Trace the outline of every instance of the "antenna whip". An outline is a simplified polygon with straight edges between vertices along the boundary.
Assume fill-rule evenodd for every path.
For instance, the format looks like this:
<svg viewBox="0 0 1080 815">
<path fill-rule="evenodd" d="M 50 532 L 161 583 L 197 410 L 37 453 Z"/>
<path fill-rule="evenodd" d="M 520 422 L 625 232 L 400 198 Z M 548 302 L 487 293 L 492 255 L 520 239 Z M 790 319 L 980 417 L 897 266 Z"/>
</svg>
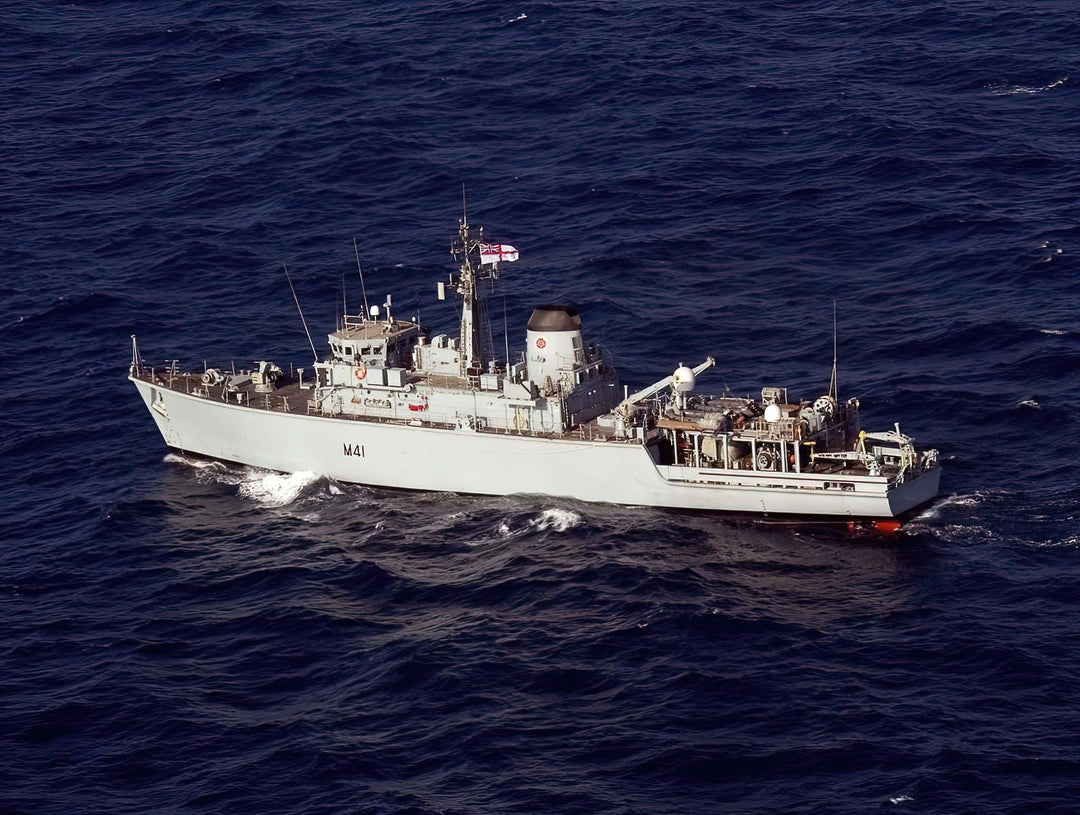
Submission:
<svg viewBox="0 0 1080 815">
<path fill-rule="evenodd" d="M 299 313 L 310 345 L 313 352 L 314 361 L 318 363 L 318 354 L 314 345 L 298 300 L 287 266 L 283 260 L 283 267 Z"/>
<path fill-rule="evenodd" d="M 835 400 L 839 401 L 837 368 L 837 314 L 836 301 L 834 298 L 833 303 L 833 362 L 830 386 L 830 394 Z"/>
<path fill-rule="evenodd" d="M 367 320 L 370 316 L 368 305 L 368 301 L 358 250 L 357 242 L 354 235 L 354 250 L 358 267 L 358 271 L 362 287 L 362 291 L 364 300 L 364 319 Z"/>
</svg>

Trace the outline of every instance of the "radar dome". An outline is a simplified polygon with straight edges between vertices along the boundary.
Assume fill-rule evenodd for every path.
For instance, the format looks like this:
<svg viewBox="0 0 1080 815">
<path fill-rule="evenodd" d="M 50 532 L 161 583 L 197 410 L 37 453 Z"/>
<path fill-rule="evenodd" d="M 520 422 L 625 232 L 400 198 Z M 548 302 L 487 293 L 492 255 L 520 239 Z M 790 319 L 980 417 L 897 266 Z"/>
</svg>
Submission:
<svg viewBox="0 0 1080 815">
<path fill-rule="evenodd" d="M 672 386 L 675 391 L 679 393 L 688 393 L 694 390 L 695 384 L 695 376 L 693 370 L 681 364 L 672 375 Z"/>
<path fill-rule="evenodd" d="M 782 409 L 777 403 L 771 403 L 765 407 L 764 416 L 766 422 L 773 423 L 779 421 L 782 417 Z"/>
</svg>

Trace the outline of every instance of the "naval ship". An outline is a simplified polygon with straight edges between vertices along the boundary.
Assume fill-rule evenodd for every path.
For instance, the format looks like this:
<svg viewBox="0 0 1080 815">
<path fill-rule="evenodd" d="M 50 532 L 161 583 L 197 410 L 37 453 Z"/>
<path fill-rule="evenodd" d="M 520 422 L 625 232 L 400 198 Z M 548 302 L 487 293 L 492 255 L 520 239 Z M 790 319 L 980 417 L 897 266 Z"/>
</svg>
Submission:
<svg viewBox="0 0 1080 815">
<path fill-rule="evenodd" d="M 697 391 L 697 378 L 717 363 L 712 356 L 694 367 L 679 363 L 671 375 L 633 393 L 622 383 L 606 348 L 586 341 L 579 311 L 566 305 L 537 305 L 526 323 L 526 349 L 515 357 L 494 347 L 489 302 L 501 265 L 519 259 L 514 246 L 485 242 L 482 227 L 472 229 L 464 217 L 453 246 L 458 271 L 436 285 L 439 299 L 453 293 L 461 299 L 460 322 L 456 333 L 432 333 L 415 319 L 397 319 L 389 296 L 381 306 L 364 304 L 359 314 L 343 316 L 328 337 L 328 351 L 309 366 L 284 368 L 264 359 L 245 369 L 206 367 L 201 371 L 182 370 L 175 362 L 155 367 L 144 364 L 134 335 L 130 375 L 168 447 L 177 452 L 281 472 L 311 472 L 343 482 L 402 489 L 488 495 L 533 494 L 615 504 L 824 520 L 868 521 L 889 525 L 936 497 L 940 476 L 937 450 L 921 450 L 899 428 L 868 432 L 860 428 L 858 399 L 838 397 L 835 358 L 828 391 L 809 400 L 795 400 L 785 387 L 767 386 L 756 396 L 709 395 Z"/>
</svg>

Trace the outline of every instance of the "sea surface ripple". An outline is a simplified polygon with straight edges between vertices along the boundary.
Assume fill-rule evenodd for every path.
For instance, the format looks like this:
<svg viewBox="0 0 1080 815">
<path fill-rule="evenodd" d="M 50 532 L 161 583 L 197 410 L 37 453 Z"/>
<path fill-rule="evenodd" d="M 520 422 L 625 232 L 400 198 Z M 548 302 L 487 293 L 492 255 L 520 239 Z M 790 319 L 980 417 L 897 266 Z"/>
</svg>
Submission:
<svg viewBox="0 0 1080 815">
<path fill-rule="evenodd" d="M 1080 357 L 1077 191 L 1080 187 L 1080 19 L 1071 3 L 819 1 L 764 4 L 580 0 L 518 4 L 470 0 L 346 4 L 169 0 L 153 3 L 9 4 L 0 17 L 0 355 L 5 383 L 0 393 L 0 812 L 439 813 L 1074 813 L 1080 794 L 1080 564 L 1080 491 L 1075 474 Z M 358 299 L 352 238 L 359 244 L 368 288 L 445 331 L 455 315 L 434 297 L 466 185 L 471 220 L 522 251 L 503 281 L 512 343 L 520 347 L 532 304 L 567 301 L 580 307 L 589 339 L 607 344 L 630 384 L 649 384 L 681 361 L 720 360 L 703 384 L 744 394 L 775 383 L 811 399 L 829 382 L 833 301 L 838 307 L 841 391 L 861 399 L 866 426 L 900 426 L 943 454 L 943 496 L 893 537 L 538 498 L 411 494 L 338 484 L 312 474 L 276 475 L 169 455 L 126 376 L 132 333 L 149 360 L 304 363 L 310 352 L 280 266 L 287 263 L 317 340 L 333 327 L 343 280 Z"/>
</svg>

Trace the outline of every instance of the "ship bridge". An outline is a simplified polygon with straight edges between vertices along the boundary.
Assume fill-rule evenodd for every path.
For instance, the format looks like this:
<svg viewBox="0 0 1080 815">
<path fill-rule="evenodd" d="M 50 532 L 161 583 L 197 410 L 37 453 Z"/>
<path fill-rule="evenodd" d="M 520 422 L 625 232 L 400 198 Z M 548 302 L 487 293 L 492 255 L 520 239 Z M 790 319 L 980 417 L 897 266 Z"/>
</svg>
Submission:
<svg viewBox="0 0 1080 815">
<path fill-rule="evenodd" d="M 353 365 L 361 364 L 368 367 L 409 367 L 413 357 L 413 350 L 419 342 L 422 333 L 419 325 L 415 322 L 391 319 L 383 320 L 364 320 L 358 316 L 346 316 L 343 327 L 327 336 L 334 361 L 347 363 Z"/>
</svg>

